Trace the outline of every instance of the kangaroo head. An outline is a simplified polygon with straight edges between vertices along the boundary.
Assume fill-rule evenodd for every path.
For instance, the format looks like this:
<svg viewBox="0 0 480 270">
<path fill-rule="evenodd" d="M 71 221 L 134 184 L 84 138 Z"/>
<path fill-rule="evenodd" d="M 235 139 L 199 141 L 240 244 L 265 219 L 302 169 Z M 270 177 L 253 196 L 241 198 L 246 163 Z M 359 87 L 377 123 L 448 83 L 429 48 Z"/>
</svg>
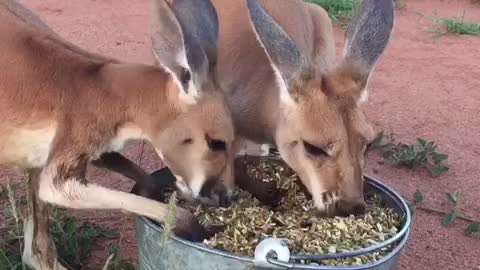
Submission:
<svg viewBox="0 0 480 270">
<path fill-rule="evenodd" d="M 188 199 L 205 199 L 211 203 L 218 204 L 225 200 L 228 192 L 219 178 L 227 164 L 228 151 L 231 151 L 234 134 L 231 115 L 221 90 L 217 86 L 210 71 L 216 60 L 216 46 L 218 38 L 218 27 L 217 16 L 214 8 L 208 0 L 177 0 L 170 4 L 164 0 L 151 0 L 151 20 L 153 51 L 160 65 L 172 75 L 177 95 L 172 98 L 177 101 L 171 103 L 182 108 L 180 114 L 176 116 L 175 121 L 154 138 L 154 144 L 161 145 L 157 151 L 165 163 L 177 177 L 176 185 L 184 197 Z"/>
<path fill-rule="evenodd" d="M 281 155 L 288 165 L 298 173 L 303 183 L 311 193 L 316 206 L 320 210 L 335 209 L 337 214 L 343 215 L 364 212 L 363 177 L 364 156 L 367 144 L 374 134 L 364 116 L 361 106 L 366 97 L 368 80 L 375 64 L 389 41 L 394 19 L 393 0 L 364 0 L 358 12 L 352 21 L 346 33 L 346 40 L 343 60 L 332 70 L 326 71 L 307 60 L 296 44 L 288 35 L 261 6 L 258 0 L 247 0 L 250 19 L 258 40 L 269 59 L 275 79 L 272 85 L 278 89 L 280 113 L 276 124 L 275 141 Z"/>
</svg>

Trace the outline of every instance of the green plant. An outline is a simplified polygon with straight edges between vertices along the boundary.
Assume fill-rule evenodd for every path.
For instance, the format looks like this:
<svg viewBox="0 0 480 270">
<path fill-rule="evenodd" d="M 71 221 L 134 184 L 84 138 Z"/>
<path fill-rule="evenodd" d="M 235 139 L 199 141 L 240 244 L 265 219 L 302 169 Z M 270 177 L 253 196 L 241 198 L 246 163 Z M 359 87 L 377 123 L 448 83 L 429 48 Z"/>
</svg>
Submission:
<svg viewBox="0 0 480 270">
<path fill-rule="evenodd" d="M 49 225 L 51 236 L 56 246 L 58 253 L 60 262 L 67 268 L 76 270 L 82 269 L 84 259 L 91 249 L 95 240 L 101 237 L 111 238 L 115 235 L 110 231 L 97 225 L 85 222 L 78 224 L 76 218 L 67 214 L 64 209 L 54 209 L 53 213 L 49 220 Z M 23 228 L 24 218 L 18 208 L 26 207 L 26 203 L 23 197 L 16 198 L 14 188 L 9 185 L 7 185 L 9 207 L 4 210 L 5 221 L 4 226 L 0 232 L 0 270 L 31 270 L 27 266 L 22 263 Z"/>
<path fill-rule="evenodd" d="M 394 0 L 395 9 L 402 9 L 406 7 L 406 3 L 405 0 Z"/>
<path fill-rule="evenodd" d="M 427 30 L 427 32 L 435 33 L 435 37 L 440 37 L 448 33 L 454 34 L 465 35 L 472 35 L 476 36 L 480 35 L 480 23 L 476 22 L 469 22 L 465 21 L 464 13 L 462 16 L 450 17 L 439 17 L 441 18 L 434 17 L 429 19 L 433 21 L 433 27 Z"/>
<path fill-rule="evenodd" d="M 17 185 L 11 185 L 10 180 L 7 178 L 6 194 L 8 199 L 9 207 L 6 208 L 4 215 L 6 219 L 5 224 L 7 231 L 0 241 L 0 270 L 3 267 L 8 267 L 4 269 L 20 269 L 25 270 L 29 269 L 21 261 L 21 255 L 23 247 L 22 243 L 23 237 L 23 217 L 19 209 L 25 201 L 17 201 L 15 197 Z"/>
<path fill-rule="evenodd" d="M 354 15 L 363 0 L 304 0 L 307 2 L 313 3 L 318 5 L 325 9 L 329 16 L 331 20 L 339 25 L 344 28 L 346 28 L 351 19 Z M 405 8 L 406 4 L 404 0 L 394 0 L 394 4 L 396 9 L 401 9 Z"/>
<path fill-rule="evenodd" d="M 394 166 L 403 166 L 412 169 L 420 167 L 428 169 L 433 177 L 436 177 L 443 173 L 448 171 L 450 168 L 443 163 L 448 159 L 448 155 L 437 151 L 438 146 L 434 142 L 418 138 L 415 144 L 406 144 L 402 142 L 396 142 L 393 133 L 389 135 L 385 135 L 383 131 L 379 133 L 369 146 L 369 149 L 381 149 L 384 158 L 389 161 L 390 164 Z"/>
<path fill-rule="evenodd" d="M 159 256 L 164 256 L 164 259 L 170 264 L 175 264 L 175 257 L 171 255 L 171 253 L 165 251 L 167 247 L 170 242 L 170 237 L 176 224 L 175 223 L 176 212 L 178 200 L 177 193 L 175 190 L 171 195 L 169 199 L 167 216 L 163 225 L 163 231 L 161 236 L 160 243 L 161 250 Z"/>
<path fill-rule="evenodd" d="M 107 250 L 110 255 L 103 269 L 104 270 L 135 270 L 137 267 L 133 264 L 132 263 L 125 260 L 121 259 L 120 252 L 120 246 L 122 242 L 123 239 L 125 226 L 122 226 L 120 237 L 118 241 L 119 242 L 111 243 L 107 246 Z"/>
<path fill-rule="evenodd" d="M 112 238 L 116 236 L 110 231 L 97 225 L 85 222 L 79 225 L 75 217 L 66 214 L 65 209 L 55 209 L 49 224 L 50 229 L 50 233 L 54 241 L 61 263 L 72 269 L 80 269 L 84 266 L 83 261 L 90 251 L 96 239 L 101 237 L 108 238 Z"/>
<path fill-rule="evenodd" d="M 413 195 L 413 201 L 410 205 L 410 208 L 414 213 L 417 208 L 418 207 L 423 204 L 424 198 L 424 197 L 423 193 L 419 190 L 417 189 L 415 193 Z"/>
<path fill-rule="evenodd" d="M 471 22 L 467 22 L 464 20 L 464 16 L 461 17 L 443 18 L 438 19 L 440 23 L 445 26 L 446 30 L 448 33 L 452 33 L 468 35 L 480 35 L 480 23 Z"/>
<path fill-rule="evenodd" d="M 440 210 L 423 206 L 424 196 L 421 192 L 417 189 L 413 197 L 412 203 L 409 204 L 412 211 L 413 212 L 418 209 L 431 213 L 443 215 L 443 219 L 442 224 L 446 227 L 450 226 L 458 219 L 468 222 L 470 223 L 465 229 L 465 234 L 475 237 L 480 237 L 480 222 L 467 217 L 461 215 L 460 211 L 463 204 L 463 193 L 445 193 L 447 199 L 452 205 L 453 203 L 453 208 L 447 211 Z"/>
<path fill-rule="evenodd" d="M 34 270 L 24 265 L 21 261 L 21 257 L 17 254 L 6 249 L 0 247 L 0 270 Z"/>
<path fill-rule="evenodd" d="M 118 244 L 116 243 L 112 243 L 107 246 L 107 250 L 110 254 L 110 258 L 108 259 L 111 261 L 107 263 L 108 265 L 106 269 L 111 270 L 136 270 L 136 266 L 133 264 L 127 261 L 121 259 L 120 254 L 120 248 Z"/>
<path fill-rule="evenodd" d="M 480 239 L 480 222 L 473 222 L 467 226 L 465 230 L 466 234 L 476 237 L 479 237 Z"/>
<path fill-rule="evenodd" d="M 457 218 L 459 214 L 459 210 L 460 208 L 463 204 L 463 194 L 459 193 L 445 193 L 447 198 L 449 202 L 453 204 L 453 209 L 450 210 L 445 216 L 443 221 L 443 225 L 445 226 L 449 226 L 454 223 L 454 222 Z"/>
<path fill-rule="evenodd" d="M 332 21 L 338 24 L 343 27 L 347 27 L 348 23 L 361 3 L 361 0 L 305 0 L 308 2 L 314 3 L 319 5 L 325 9 Z"/>
<path fill-rule="evenodd" d="M 480 222 L 471 220 L 460 216 L 460 210 L 463 205 L 463 193 L 446 193 L 446 197 L 451 204 L 453 204 L 453 208 L 445 215 L 443 222 L 443 226 L 449 226 L 454 223 L 457 218 L 461 218 L 462 219 L 471 222 L 465 229 L 465 233 L 472 236 L 476 237 L 480 237 Z"/>
<path fill-rule="evenodd" d="M 404 166 L 410 168 L 422 167 L 428 169 L 434 178 L 450 169 L 443 163 L 448 159 L 448 155 L 436 151 L 438 147 L 434 142 L 418 138 L 415 144 L 410 145 L 400 142 L 396 142 L 393 133 L 385 135 L 383 131 L 378 133 L 372 142 L 368 146 L 368 150 L 379 149 L 382 151 L 383 157 L 393 165 L 398 166 Z M 412 202 L 409 205 L 412 212 L 414 212 L 418 209 L 428 212 L 443 215 L 443 219 L 442 224 L 446 227 L 451 226 L 457 219 L 461 219 L 470 223 L 465 229 L 466 234 L 476 237 L 480 237 L 480 222 L 474 220 L 470 218 L 461 215 L 460 210 L 463 204 L 463 194 L 459 193 L 445 193 L 446 197 L 451 204 L 453 204 L 453 208 L 446 212 L 445 211 L 423 206 L 424 196 L 422 192 L 417 189 L 413 196 Z"/>
</svg>

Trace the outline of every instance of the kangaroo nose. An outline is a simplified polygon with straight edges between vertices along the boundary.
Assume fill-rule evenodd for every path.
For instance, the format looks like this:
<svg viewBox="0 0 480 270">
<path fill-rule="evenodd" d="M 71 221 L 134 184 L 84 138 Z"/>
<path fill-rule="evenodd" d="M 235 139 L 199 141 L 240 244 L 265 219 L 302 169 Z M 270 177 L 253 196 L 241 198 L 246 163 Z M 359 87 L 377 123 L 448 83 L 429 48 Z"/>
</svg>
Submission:
<svg viewBox="0 0 480 270">
<path fill-rule="evenodd" d="M 226 207 L 230 206 L 231 202 L 231 198 L 228 191 L 226 187 L 223 183 L 220 183 L 216 178 L 212 178 L 208 180 L 207 180 L 205 184 L 203 186 L 201 190 L 200 195 L 201 197 L 206 198 L 213 200 L 213 201 L 209 202 L 214 204 L 213 205 L 222 207 Z"/>
<path fill-rule="evenodd" d="M 218 181 L 217 180 L 216 178 L 208 178 L 203 185 L 200 191 L 200 193 L 199 195 L 203 197 L 209 197 L 213 191 L 216 186 Z"/>
<path fill-rule="evenodd" d="M 340 199 L 336 204 L 336 215 L 339 216 L 348 216 L 352 214 L 355 215 L 359 215 L 364 214 L 366 210 L 366 206 L 363 200 L 352 200 Z"/>
</svg>

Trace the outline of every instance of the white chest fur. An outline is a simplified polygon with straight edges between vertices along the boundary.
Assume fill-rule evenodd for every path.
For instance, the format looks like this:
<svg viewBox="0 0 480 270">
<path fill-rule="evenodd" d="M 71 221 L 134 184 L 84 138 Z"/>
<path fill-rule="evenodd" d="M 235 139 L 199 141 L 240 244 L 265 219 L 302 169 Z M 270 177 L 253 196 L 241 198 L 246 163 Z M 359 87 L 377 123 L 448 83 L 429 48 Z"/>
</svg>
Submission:
<svg viewBox="0 0 480 270">
<path fill-rule="evenodd" d="M 27 128 L 23 127 L 19 128 L 8 128 L 2 131 L 0 138 L 0 164 L 8 166 L 24 168 L 31 168 L 44 166 L 48 158 L 56 131 L 56 126 L 53 122 L 33 128 Z"/>
<path fill-rule="evenodd" d="M 34 128 L 28 128 L 24 127 L 18 128 L 7 128 L 0 132 L 0 166 L 15 167 L 22 169 L 43 167 L 46 163 L 51 150 L 52 144 L 57 130 L 55 122 L 42 125 L 38 125 Z M 102 152 L 109 151 L 120 151 L 129 140 L 141 139 L 145 139 L 143 132 L 138 128 L 130 125 L 121 128 L 110 142 Z"/>
<path fill-rule="evenodd" d="M 146 139 L 145 135 L 144 134 L 141 129 L 136 126 L 132 125 L 126 125 L 122 127 L 118 130 L 118 131 L 114 138 L 112 139 L 107 147 L 106 151 L 115 151 L 117 152 L 123 149 L 126 143 L 131 140 L 139 140 Z"/>
</svg>

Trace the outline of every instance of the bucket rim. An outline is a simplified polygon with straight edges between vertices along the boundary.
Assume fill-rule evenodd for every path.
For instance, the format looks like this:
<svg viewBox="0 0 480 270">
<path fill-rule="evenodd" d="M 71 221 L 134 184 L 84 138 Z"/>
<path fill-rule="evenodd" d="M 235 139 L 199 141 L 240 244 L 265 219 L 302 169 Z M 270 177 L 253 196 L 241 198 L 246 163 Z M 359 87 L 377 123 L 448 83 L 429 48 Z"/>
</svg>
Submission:
<svg viewBox="0 0 480 270">
<path fill-rule="evenodd" d="M 395 257 L 398 256 L 405 246 L 409 238 L 411 229 L 409 227 L 398 245 L 388 254 L 377 261 L 361 265 L 341 266 L 312 265 L 295 263 L 281 263 L 277 261 L 273 260 L 267 259 L 273 266 L 283 267 L 287 269 L 318 270 L 337 270 L 342 269 L 359 270 L 370 269 L 376 267 L 385 263 Z"/>
<path fill-rule="evenodd" d="M 273 265 L 282 266 L 286 268 L 307 269 L 320 269 L 324 270 L 335 269 L 365 269 L 383 264 L 399 253 L 405 246 L 410 234 L 411 220 L 411 212 L 409 206 L 399 194 L 387 185 L 376 179 L 368 175 L 364 174 L 367 185 L 371 185 L 380 190 L 386 195 L 393 199 L 404 215 L 403 225 L 400 231 L 392 237 L 387 240 L 372 246 L 344 253 L 322 254 L 322 258 L 317 260 L 322 260 L 351 257 L 373 252 L 382 248 L 400 241 L 386 256 L 377 261 L 362 265 L 346 266 L 334 266 L 336 267 L 299 264 L 294 262 L 284 263 L 274 260 Z M 245 262 L 254 262 L 254 256 L 246 256 L 236 255 L 232 253 L 208 247 L 204 245 L 186 240 L 172 234 L 170 238 L 175 241 L 195 249 L 215 255 L 220 255 L 220 256 Z M 160 233 L 163 232 L 162 228 L 150 219 L 144 216 L 137 217 L 149 227 Z M 316 255 L 293 254 L 290 259 L 294 261 L 303 260 L 311 260 Z M 330 257 L 325 255 L 333 255 Z"/>
</svg>

